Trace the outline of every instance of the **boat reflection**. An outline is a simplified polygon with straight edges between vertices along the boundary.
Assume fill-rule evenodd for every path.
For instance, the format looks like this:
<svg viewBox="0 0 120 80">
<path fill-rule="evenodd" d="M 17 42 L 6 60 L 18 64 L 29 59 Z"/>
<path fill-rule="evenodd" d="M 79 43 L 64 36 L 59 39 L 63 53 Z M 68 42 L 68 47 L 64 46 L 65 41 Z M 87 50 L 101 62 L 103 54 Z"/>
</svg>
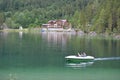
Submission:
<svg viewBox="0 0 120 80">
<path fill-rule="evenodd" d="M 79 68 L 88 67 L 86 66 L 90 66 L 95 62 L 85 62 L 75 63 L 71 62 L 73 63 L 67 62 L 66 63 L 66 67 Z"/>
</svg>

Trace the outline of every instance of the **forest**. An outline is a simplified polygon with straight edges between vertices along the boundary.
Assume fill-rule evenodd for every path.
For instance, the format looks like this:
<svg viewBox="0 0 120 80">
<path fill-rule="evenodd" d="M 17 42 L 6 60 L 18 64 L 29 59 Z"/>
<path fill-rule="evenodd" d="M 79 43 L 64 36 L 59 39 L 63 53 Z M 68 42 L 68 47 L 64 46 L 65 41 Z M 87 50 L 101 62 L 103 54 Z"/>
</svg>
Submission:
<svg viewBox="0 0 120 80">
<path fill-rule="evenodd" d="M 83 31 L 87 33 L 87 32 L 94 31 L 98 33 L 120 33 L 120 1 L 118 0 L 0 0 L 0 29 L 4 29 L 5 26 L 9 27 L 7 28 L 18 29 L 20 25 L 21 26 L 24 28 L 31 28 L 42 27 L 40 26 L 44 23 L 46 23 L 50 20 L 61 19 L 67 19 L 71 24 L 73 28 L 82 30 Z"/>
</svg>

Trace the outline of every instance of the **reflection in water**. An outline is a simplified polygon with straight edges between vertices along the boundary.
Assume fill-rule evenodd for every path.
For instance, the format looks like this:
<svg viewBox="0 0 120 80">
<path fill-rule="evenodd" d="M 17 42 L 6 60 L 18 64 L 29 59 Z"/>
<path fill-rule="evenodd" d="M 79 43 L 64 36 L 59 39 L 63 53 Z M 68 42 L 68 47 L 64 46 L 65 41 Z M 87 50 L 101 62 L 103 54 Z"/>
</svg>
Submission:
<svg viewBox="0 0 120 80">
<path fill-rule="evenodd" d="M 23 33 L 21 30 L 19 33 L 19 38 L 22 39 Z"/>
<path fill-rule="evenodd" d="M 10 73 L 9 76 L 8 80 L 17 80 L 16 74 L 14 74 Z"/>
<path fill-rule="evenodd" d="M 0 38 L 2 39 L 3 38 L 7 38 L 8 34 L 8 32 L 6 31 L 4 32 L 0 32 Z"/>
<path fill-rule="evenodd" d="M 89 66 L 90 66 L 95 62 L 81 62 L 79 63 L 66 63 L 67 68 L 68 67 L 77 68 L 81 68 Z"/>
<path fill-rule="evenodd" d="M 47 42 L 48 46 L 52 47 L 53 45 L 56 46 L 54 45 L 61 46 L 64 50 L 64 47 L 66 47 L 68 40 L 71 39 L 71 35 L 72 35 L 74 34 L 67 32 L 69 33 L 59 32 L 51 32 L 47 33 L 49 32 L 45 32 L 40 35 L 42 35 L 42 39 L 47 40 Z"/>
</svg>

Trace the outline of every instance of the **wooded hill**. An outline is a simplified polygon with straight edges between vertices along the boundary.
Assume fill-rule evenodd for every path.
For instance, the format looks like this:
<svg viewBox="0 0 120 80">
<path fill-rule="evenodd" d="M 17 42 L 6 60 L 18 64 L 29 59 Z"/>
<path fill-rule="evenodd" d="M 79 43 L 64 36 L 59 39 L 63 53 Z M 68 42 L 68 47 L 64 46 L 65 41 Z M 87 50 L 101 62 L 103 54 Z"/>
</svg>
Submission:
<svg viewBox="0 0 120 80">
<path fill-rule="evenodd" d="M 10 28 L 18 28 L 19 26 L 23 26 L 23 28 L 28 28 L 41 26 L 44 22 L 45 23 L 50 20 L 57 19 L 67 19 L 72 24 L 73 28 L 80 29 L 86 32 L 95 31 L 99 33 L 105 33 L 103 32 L 112 33 L 120 33 L 120 4 L 119 0 L 0 0 L 0 26 L 5 24 Z M 1 29 L 3 28 L 2 26 Z"/>
</svg>

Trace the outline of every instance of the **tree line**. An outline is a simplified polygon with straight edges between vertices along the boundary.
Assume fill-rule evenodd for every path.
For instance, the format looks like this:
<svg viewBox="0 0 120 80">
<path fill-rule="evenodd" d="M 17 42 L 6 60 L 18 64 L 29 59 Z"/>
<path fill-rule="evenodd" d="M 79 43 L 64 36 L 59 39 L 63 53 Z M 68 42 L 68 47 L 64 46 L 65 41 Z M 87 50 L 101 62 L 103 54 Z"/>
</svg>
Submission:
<svg viewBox="0 0 120 80">
<path fill-rule="evenodd" d="M 76 27 L 81 29 L 86 32 L 95 31 L 99 33 L 120 33 L 120 4 L 119 0 L 96 0 L 89 2 L 82 10 L 78 11 L 76 11 L 72 18 L 73 18 L 72 21 L 73 25 L 76 26 Z"/>
<path fill-rule="evenodd" d="M 23 26 L 23 28 L 39 27 L 44 23 L 45 23 L 50 20 L 55 19 L 67 19 L 71 23 L 74 28 L 83 30 L 85 32 L 95 31 L 99 33 L 105 33 L 103 32 L 111 33 L 116 32 L 114 33 L 119 33 L 120 31 L 120 4 L 119 0 L 0 0 L 0 26 L 3 26 L 3 24 L 6 24 L 8 28 L 18 28 L 19 26 Z M 1 29 L 4 27 L 0 27 Z"/>
</svg>

